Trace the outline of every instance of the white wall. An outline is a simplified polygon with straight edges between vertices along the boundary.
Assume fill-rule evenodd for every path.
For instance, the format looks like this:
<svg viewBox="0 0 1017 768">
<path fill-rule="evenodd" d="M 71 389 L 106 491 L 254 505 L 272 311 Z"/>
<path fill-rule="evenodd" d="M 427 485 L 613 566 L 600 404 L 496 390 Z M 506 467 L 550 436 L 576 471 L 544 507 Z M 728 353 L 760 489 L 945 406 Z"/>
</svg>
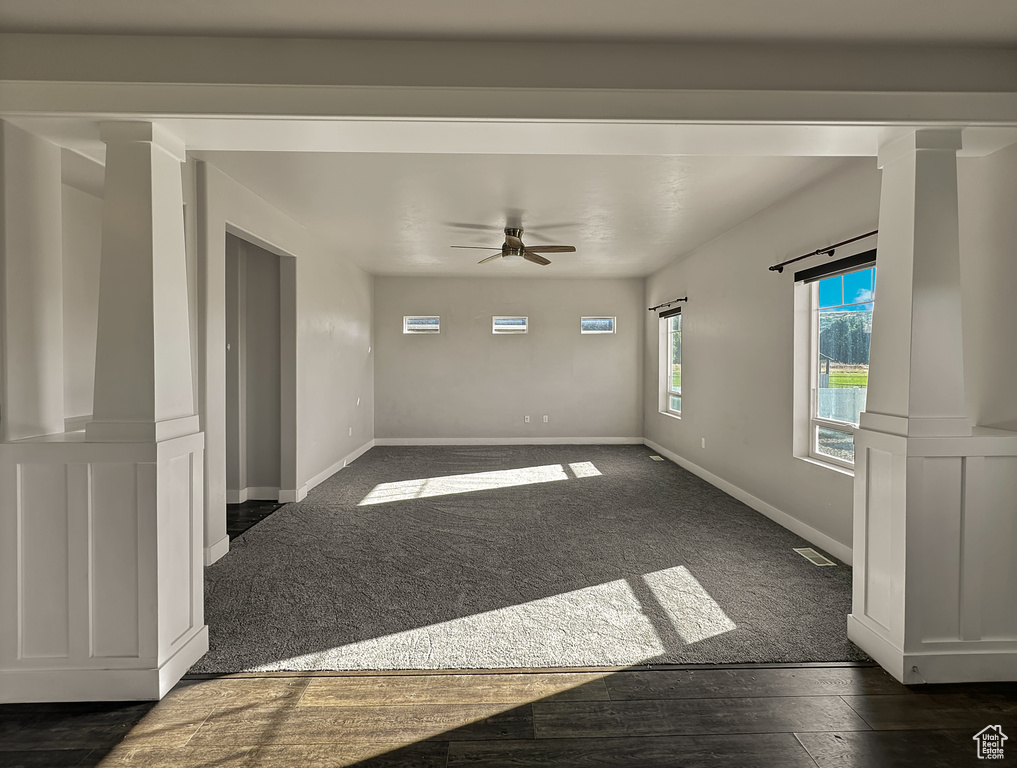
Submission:
<svg viewBox="0 0 1017 768">
<path fill-rule="evenodd" d="M 376 399 L 376 435 L 379 440 L 536 440 L 566 438 L 638 438 L 643 433 L 641 408 L 643 281 L 636 279 L 542 280 L 538 278 L 375 278 Z M 403 315 L 441 315 L 440 335 L 407 335 L 402 332 Z M 492 315 L 526 315 L 530 321 L 527 335 L 492 335 Z M 618 316 L 616 335 L 580 335 L 580 316 Z"/>
<path fill-rule="evenodd" d="M 0 399 L 2 406 L 0 439 L 12 440 L 64 432 L 61 210 L 61 150 L 55 145 L 9 123 L 0 121 L 0 310 L 0 331 L 3 335 L 3 360 L 0 366 Z"/>
<path fill-rule="evenodd" d="M 964 360 L 966 372 L 965 385 L 970 414 L 976 424 L 1017 431 L 1017 311 L 1014 306 L 1017 295 L 1017 149 L 1016 145 L 986 157 L 961 159 L 958 164 L 961 274 L 963 306 Z"/>
<path fill-rule="evenodd" d="M 65 418 L 70 419 L 91 415 L 94 384 L 102 219 L 102 199 L 65 184 L 62 189 L 63 243 L 63 323 L 64 345 L 64 404 Z"/>
<path fill-rule="evenodd" d="M 374 436 L 373 363 L 370 348 L 372 278 L 338 253 L 331 252 L 300 225 L 214 167 L 201 162 L 196 169 L 196 198 L 204 221 L 199 246 L 202 269 L 201 343 L 200 410 L 206 438 L 206 559 L 220 557 L 225 536 L 226 462 L 225 252 L 227 227 L 239 236 L 284 257 L 281 262 L 281 292 L 286 296 L 289 282 L 295 281 L 295 308 L 284 299 L 279 310 L 284 319 L 295 314 L 294 340 L 282 339 L 282 471 L 280 482 L 283 490 L 298 494 L 302 487 L 343 466 L 343 461 L 369 445 Z M 294 429 L 286 431 L 287 420 L 293 421 Z"/>
<path fill-rule="evenodd" d="M 658 413 L 658 360 L 657 321 L 653 315 L 645 319 L 644 434 L 648 439 L 752 496 L 796 521 L 841 545 L 835 553 L 842 556 L 852 541 L 852 477 L 792 457 L 794 268 L 818 263 L 816 258 L 791 267 L 782 274 L 769 271 L 767 266 L 877 228 L 880 178 L 874 159 L 850 159 L 827 177 L 749 219 L 682 260 L 676 262 L 647 279 L 647 306 L 688 295 L 683 314 L 683 414 L 680 420 Z"/>
</svg>

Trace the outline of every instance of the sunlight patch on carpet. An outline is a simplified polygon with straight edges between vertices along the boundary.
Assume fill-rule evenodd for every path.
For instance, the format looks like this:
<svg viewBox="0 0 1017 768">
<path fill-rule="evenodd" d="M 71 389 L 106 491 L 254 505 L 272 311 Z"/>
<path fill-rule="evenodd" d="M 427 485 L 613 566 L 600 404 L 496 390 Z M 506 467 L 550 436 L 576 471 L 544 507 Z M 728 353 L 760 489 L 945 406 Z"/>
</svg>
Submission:
<svg viewBox="0 0 1017 768">
<path fill-rule="evenodd" d="M 642 577 L 683 641 L 689 645 L 737 629 L 735 624 L 688 569 L 683 566 L 679 566 L 647 574 Z"/>
<path fill-rule="evenodd" d="M 466 493 L 571 479 L 561 464 L 548 465 L 409 480 L 380 484 L 374 487 L 357 506 L 363 506 L 432 497 Z M 590 461 L 568 464 L 577 478 L 597 476 L 601 474 Z"/>
<path fill-rule="evenodd" d="M 680 566 L 644 575 L 642 579 L 654 597 L 649 603 L 632 589 L 629 580 L 621 579 L 523 603 L 296 656 L 267 665 L 251 667 L 248 671 L 288 669 L 442 669 L 569 666 L 625 666 L 646 663 L 670 651 L 658 630 L 668 621 L 675 629 L 666 633 L 670 643 L 694 643 L 734 629 L 736 626 L 687 569 Z"/>
<path fill-rule="evenodd" d="M 570 463 L 569 466 L 576 478 L 581 478 L 599 476 L 603 474 L 589 461 L 583 462 Z"/>
</svg>

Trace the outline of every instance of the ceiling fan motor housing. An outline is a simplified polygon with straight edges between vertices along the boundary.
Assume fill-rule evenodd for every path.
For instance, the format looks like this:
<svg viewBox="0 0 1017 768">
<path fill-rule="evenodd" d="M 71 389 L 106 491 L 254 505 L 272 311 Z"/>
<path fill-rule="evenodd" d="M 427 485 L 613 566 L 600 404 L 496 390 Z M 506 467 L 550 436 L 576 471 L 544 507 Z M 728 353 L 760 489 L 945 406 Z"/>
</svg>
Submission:
<svg viewBox="0 0 1017 768">
<path fill-rule="evenodd" d="M 522 228 L 505 227 L 505 234 L 507 239 L 505 244 L 503 244 L 502 251 L 503 256 L 522 256 L 524 247 L 516 247 L 509 245 L 508 238 L 514 238 L 522 245 L 521 240 Z"/>
</svg>

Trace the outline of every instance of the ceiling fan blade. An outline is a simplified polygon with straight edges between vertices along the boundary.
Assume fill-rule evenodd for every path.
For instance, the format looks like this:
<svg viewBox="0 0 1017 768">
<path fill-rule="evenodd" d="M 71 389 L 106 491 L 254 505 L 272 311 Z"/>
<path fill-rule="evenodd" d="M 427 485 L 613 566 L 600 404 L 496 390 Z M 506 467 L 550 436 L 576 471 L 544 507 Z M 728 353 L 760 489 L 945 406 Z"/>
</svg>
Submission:
<svg viewBox="0 0 1017 768">
<path fill-rule="evenodd" d="M 450 248 L 470 249 L 493 250 L 497 250 L 501 251 L 501 246 L 493 247 L 470 246 L 452 245 L 451 244 Z"/>
<path fill-rule="evenodd" d="M 552 229 L 556 229 L 568 227 L 575 227 L 580 225 L 580 222 L 576 221 L 569 221 L 563 222 L 559 221 L 559 222 L 548 223 L 544 222 L 537 224 L 530 224 L 527 229 L 527 230 L 535 233 L 543 230 Z"/>
<path fill-rule="evenodd" d="M 478 262 L 478 264 L 482 264 L 493 260 L 501 257 L 503 254 L 500 252 L 485 258 Z"/>
<path fill-rule="evenodd" d="M 443 222 L 445 226 L 448 226 L 457 228 L 478 230 L 487 231 L 503 231 L 504 227 L 499 225 L 490 225 L 459 222 Z"/>
<path fill-rule="evenodd" d="M 546 246 L 539 246 L 527 247 L 526 250 L 536 253 L 555 253 L 576 252 L 576 248 L 574 246 L 566 245 L 550 245 Z"/>
<path fill-rule="evenodd" d="M 551 262 L 547 259 L 535 253 L 528 249 L 524 249 L 522 253 L 523 258 L 532 262 L 543 265 L 549 265 Z"/>
</svg>

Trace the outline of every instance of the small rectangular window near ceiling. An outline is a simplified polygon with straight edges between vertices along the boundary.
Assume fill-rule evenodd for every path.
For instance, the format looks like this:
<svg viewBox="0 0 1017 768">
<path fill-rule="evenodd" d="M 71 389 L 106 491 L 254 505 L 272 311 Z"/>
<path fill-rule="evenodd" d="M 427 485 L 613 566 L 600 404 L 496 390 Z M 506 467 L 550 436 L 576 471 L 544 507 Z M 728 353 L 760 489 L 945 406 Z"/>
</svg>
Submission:
<svg viewBox="0 0 1017 768">
<path fill-rule="evenodd" d="M 403 332 L 407 334 L 436 334 L 440 332 L 440 316 L 404 316 L 403 323 Z"/>
<path fill-rule="evenodd" d="M 528 332 L 528 318 L 524 316 L 493 316 L 493 334 L 524 334 Z"/>
<path fill-rule="evenodd" d="M 581 334 L 606 334 L 615 333 L 616 329 L 616 317 L 581 317 Z"/>
</svg>

